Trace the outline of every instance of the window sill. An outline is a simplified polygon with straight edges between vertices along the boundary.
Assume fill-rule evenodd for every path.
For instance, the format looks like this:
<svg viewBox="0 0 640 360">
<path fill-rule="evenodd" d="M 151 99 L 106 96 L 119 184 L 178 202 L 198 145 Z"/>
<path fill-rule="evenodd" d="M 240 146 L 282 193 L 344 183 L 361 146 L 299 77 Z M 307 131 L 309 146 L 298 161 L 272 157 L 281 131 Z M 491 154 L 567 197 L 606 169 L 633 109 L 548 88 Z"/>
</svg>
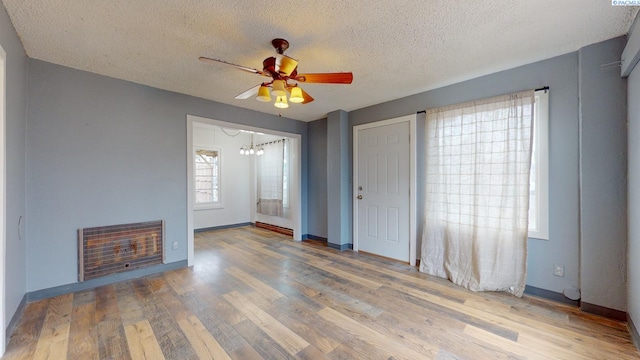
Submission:
<svg viewBox="0 0 640 360">
<path fill-rule="evenodd" d="M 207 210 L 219 209 L 223 209 L 225 207 L 221 204 L 198 204 L 194 205 L 194 211 Z"/>
<path fill-rule="evenodd" d="M 539 240 L 547 241 L 549 240 L 549 236 L 546 234 L 530 232 L 528 235 L 528 239 L 532 239 Z"/>
</svg>

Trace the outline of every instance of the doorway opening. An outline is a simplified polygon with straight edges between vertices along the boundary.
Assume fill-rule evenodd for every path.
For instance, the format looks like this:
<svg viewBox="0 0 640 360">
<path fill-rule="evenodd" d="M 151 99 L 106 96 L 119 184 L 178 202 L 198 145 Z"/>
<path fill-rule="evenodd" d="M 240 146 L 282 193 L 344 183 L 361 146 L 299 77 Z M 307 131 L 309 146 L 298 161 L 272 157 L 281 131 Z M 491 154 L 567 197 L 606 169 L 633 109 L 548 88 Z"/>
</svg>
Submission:
<svg viewBox="0 0 640 360">
<path fill-rule="evenodd" d="M 264 221 L 264 216 L 255 213 L 257 198 L 255 181 L 257 149 L 263 149 L 262 157 L 272 143 L 282 141 L 287 144 L 282 147 L 289 152 L 286 182 L 286 194 L 282 210 L 287 219 L 274 216 L 270 219 L 275 225 L 291 228 L 293 232 L 293 240 L 302 241 L 302 192 L 302 181 L 301 172 L 302 166 L 301 135 L 195 116 L 187 115 L 187 182 L 188 186 L 187 203 L 187 254 L 188 266 L 194 265 L 194 229 L 235 225 L 246 221 L 238 221 L 239 217 L 231 217 L 219 224 L 211 225 L 203 222 L 208 212 L 229 213 L 227 210 L 233 206 L 237 209 L 236 214 L 249 209 L 249 222 Z M 218 171 L 219 177 L 207 182 L 204 178 L 196 185 L 195 158 L 200 155 L 197 151 L 203 152 L 205 158 L 203 162 L 214 164 L 211 168 Z M 225 184 L 247 191 L 241 199 L 225 193 Z M 204 204 L 196 200 L 196 190 L 200 198 L 201 192 L 209 195 L 211 201 Z M 246 162 L 244 153 L 251 148 L 255 151 Z M 225 178 L 225 169 L 234 171 L 234 177 Z M 241 164 L 252 164 L 243 168 Z"/>
</svg>

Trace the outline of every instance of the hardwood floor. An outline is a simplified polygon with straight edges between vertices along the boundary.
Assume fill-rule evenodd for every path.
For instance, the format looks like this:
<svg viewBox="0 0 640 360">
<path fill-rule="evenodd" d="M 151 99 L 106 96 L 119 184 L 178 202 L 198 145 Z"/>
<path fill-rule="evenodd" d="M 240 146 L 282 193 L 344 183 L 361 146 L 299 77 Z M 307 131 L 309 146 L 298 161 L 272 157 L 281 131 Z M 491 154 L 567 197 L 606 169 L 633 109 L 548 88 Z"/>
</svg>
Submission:
<svg viewBox="0 0 640 360">
<path fill-rule="evenodd" d="M 582 313 L 574 308 L 527 296 L 520 299 L 501 293 L 473 293 L 443 280 L 420 273 L 413 267 L 370 255 L 335 251 L 315 242 L 294 242 L 281 235 L 260 229 L 245 227 L 196 234 L 196 259 L 193 267 L 30 303 L 11 337 L 4 359 L 370 359 L 640 359 L 624 323 Z"/>
</svg>

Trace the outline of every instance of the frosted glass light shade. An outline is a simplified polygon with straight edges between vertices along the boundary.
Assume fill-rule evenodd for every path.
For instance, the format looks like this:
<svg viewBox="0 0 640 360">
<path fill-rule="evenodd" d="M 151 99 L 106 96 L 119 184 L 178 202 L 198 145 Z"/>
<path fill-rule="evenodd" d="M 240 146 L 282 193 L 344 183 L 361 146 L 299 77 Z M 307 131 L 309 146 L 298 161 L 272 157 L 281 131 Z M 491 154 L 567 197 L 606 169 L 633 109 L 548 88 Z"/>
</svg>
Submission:
<svg viewBox="0 0 640 360">
<path fill-rule="evenodd" d="M 266 86 L 260 86 L 257 97 L 255 98 L 259 101 L 264 102 L 270 102 L 271 100 L 271 98 L 268 87 Z"/>
<path fill-rule="evenodd" d="M 274 80 L 272 87 L 272 94 L 277 97 L 286 96 L 285 83 L 283 80 Z"/>
<path fill-rule="evenodd" d="M 284 108 L 288 108 L 289 107 L 286 96 L 278 96 L 274 105 L 275 106 L 282 109 Z"/>
<path fill-rule="evenodd" d="M 298 87 L 293 87 L 291 90 L 291 94 L 289 100 L 290 102 L 295 103 L 302 103 L 304 100 L 304 98 L 302 94 L 302 89 Z"/>
</svg>

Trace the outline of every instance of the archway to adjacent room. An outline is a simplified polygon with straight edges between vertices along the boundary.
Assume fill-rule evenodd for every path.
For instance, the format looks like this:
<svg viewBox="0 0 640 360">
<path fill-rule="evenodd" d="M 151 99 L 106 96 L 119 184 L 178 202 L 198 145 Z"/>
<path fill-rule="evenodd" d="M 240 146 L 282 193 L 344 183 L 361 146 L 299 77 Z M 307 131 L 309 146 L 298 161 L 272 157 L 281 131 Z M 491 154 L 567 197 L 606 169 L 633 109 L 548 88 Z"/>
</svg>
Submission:
<svg viewBox="0 0 640 360">
<path fill-rule="evenodd" d="M 302 239 L 302 185 L 302 178 L 301 173 L 302 165 L 301 161 L 302 157 L 301 135 L 239 124 L 195 116 L 187 115 L 187 182 L 188 186 L 187 201 L 187 254 L 188 266 L 194 265 L 194 209 L 196 208 L 195 199 L 194 170 L 194 146 L 199 145 L 194 143 L 194 128 L 201 126 L 212 126 L 227 129 L 233 129 L 252 133 L 283 137 L 294 140 L 291 143 L 293 156 L 292 157 L 291 177 L 296 179 L 292 182 L 290 205 L 291 219 L 294 240 L 299 241 Z M 224 172 L 224 154 L 222 154 L 222 167 Z M 256 221 L 253 216 L 250 221 Z M 252 176 L 250 173 L 245 176 Z M 246 206 L 251 206 L 248 202 Z"/>
</svg>

